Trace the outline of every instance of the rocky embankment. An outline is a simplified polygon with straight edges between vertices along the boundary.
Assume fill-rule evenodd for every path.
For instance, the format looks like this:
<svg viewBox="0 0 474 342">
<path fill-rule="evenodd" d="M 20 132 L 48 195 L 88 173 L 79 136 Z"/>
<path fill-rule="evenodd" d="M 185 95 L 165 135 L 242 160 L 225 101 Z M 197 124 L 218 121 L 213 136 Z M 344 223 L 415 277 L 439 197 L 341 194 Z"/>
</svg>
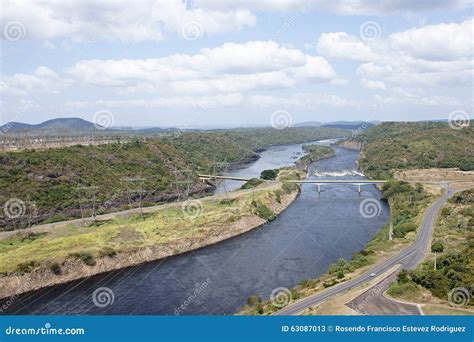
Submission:
<svg viewBox="0 0 474 342">
<path fill-rule="evenodd" d="M 338 143 L 338 146 L 341 147 L 361 151 L 363 146 L 362 142 L 356 140 L 352 140 L 351 139 L 347 140 L 344 140 Z"/>
</svg>

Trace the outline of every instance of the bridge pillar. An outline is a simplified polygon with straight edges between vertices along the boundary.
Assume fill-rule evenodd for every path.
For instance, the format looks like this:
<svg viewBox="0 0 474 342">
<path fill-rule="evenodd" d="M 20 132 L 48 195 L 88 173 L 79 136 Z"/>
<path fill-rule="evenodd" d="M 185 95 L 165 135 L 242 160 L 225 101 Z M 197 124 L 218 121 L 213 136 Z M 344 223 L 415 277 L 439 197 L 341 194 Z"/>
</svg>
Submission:
<svg viewBox="0 0 474 342">
<path fill-rule="evenodd" d="M 358 192 L 360 195 L 361 191 L 361 184 L 358 184 Z"/>
<path fill-rule="evenodd" d="M 321 184 L 317 184 L 317 189 L 319 195 L 321 191 Z"/>
</svg>

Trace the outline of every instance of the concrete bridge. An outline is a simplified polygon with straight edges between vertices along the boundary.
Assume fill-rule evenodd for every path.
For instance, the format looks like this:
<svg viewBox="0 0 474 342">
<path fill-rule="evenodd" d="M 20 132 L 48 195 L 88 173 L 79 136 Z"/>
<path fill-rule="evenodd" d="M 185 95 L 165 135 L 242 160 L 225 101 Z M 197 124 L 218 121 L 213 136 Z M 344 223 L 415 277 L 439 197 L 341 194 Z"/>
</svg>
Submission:
<svg viewBox="0 0 474 342">
<path fill-rule="evenodd" d="M 322 192 L 321 191 L 321 186 L 327 184 L 340 184 L 357 185 L 359 194 L 361 191 L 361 185 L 373 185 L 386 183 L 386 180 L 344 180 L 336 179 L 322 180 L 318 179 L 312 180 L 305 179 L 303 180 L 289 180 L 283 181 L 287 183 L 309 184 L 313 184 L 317 186 L 318 193 Z M 230 180 L 241 181 L 245 182 L 250 180 L 250 178 L 227 176 L 208 175 L 198 174 L 199 178 L 203 180 Z"/>
</svg>

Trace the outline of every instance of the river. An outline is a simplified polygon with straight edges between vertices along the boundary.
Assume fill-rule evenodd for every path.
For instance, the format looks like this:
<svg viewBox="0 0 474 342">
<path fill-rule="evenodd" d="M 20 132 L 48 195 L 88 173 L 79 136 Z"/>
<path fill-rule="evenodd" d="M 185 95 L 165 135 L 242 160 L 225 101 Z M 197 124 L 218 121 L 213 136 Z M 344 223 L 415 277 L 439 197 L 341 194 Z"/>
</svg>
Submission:
<svg viewBox="0 0 474 342">
<path fill-rule="evenodd" d="M 248 297 L 256 293 L 266 299 L 276 287 L 293 287 L 302 280 L 316 277 L 327 271 L 329 265 L 341 258 L 349 259 L 367 243 L 382 226 L 388 216 L 388 207 L 382 202 L 379 215 L 372 218 L 364 218 L 359 211 L 360 203 L 367 198 L 380 199 L 381 193 L 372 185 L 364 185 L 360 195 L 355 185 L 324 185 L 318 195 L 315 185 L 306 184 L 301 187 L 301 194 L 290 207 L 271 223 L 242 235 L 195 251 L 161 260 L 31 292 L 16 298 L 6 311 L 9 314 L 99 314 L 214 315 L 233 314 L 244 305 Z M 336 148 L 336 156 L 312 164 L 309 169 L 309 178 L 365 179 L 356 169 L 357 151 L 340 148 Z M 258 176 L 263 169 L 290 165 L 302 154 L 301 145 L 289 145 L 272 148 L 262 153 L 260 159 L 238 170 L 232 170 L 230 174 L 248 177 Z M 94 305 L 93 293 L 101 287 L 106 287 L 109 295 L 106 307 Z M 230 181 L 226 186 L 227 192 L 241 185 Z M 218 191 L 224 191 L 222 183 Z"/>
</svg>

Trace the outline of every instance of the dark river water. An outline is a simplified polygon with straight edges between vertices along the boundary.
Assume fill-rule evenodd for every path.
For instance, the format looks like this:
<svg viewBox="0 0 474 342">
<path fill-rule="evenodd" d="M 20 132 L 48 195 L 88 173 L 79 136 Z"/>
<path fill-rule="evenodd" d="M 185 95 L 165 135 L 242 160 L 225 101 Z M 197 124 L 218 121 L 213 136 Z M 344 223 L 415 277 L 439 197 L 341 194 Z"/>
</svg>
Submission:
<svg viewBox="0 0 474 342">
<path fill-rule="evenodd" d="M 388 207 L 382 204 L 380 214 L 372 218 L 364 218 L 358 208 L 364 199 L 371 198 L 380 199 L 381 193 L 372 185 L 364 185 L 360 195 L 355 185 L 324 185 L 318 195 L 315 185 L 307 184 L 302 186 L 301 193 L 294 203 L 273 222 L 242 235 L 208 247 L 160 261 L 152 262 L 29 293 L 16 298 L 6 311 L 10 314 L 100 314 L 215 315 L 232 314 L 245 304 L 247 298 L 255 293 L 267 299 L 274 288 L 281 287 L 293 287 L 302 280 L 316 277 L 327 271 L 329 265 L 341 258 L 349 259 L 353 253 L 361 250 L 382 226 L 388 216 Z M 365 178 L 356 169 L 357 151 L 337 148 L 337 156 L 310 165 L 310 178 L 320 178 L 361 179 Z M 263 153 L 259 161 L 242 169 L 232 172 L 249 177 L 258 176 L 263 169 L 292 164 L 301 150 L 301 144 L 273 148 Z M 227 190 L 232 189 L 239 185 L 228 183 Z"/>
</svg>

